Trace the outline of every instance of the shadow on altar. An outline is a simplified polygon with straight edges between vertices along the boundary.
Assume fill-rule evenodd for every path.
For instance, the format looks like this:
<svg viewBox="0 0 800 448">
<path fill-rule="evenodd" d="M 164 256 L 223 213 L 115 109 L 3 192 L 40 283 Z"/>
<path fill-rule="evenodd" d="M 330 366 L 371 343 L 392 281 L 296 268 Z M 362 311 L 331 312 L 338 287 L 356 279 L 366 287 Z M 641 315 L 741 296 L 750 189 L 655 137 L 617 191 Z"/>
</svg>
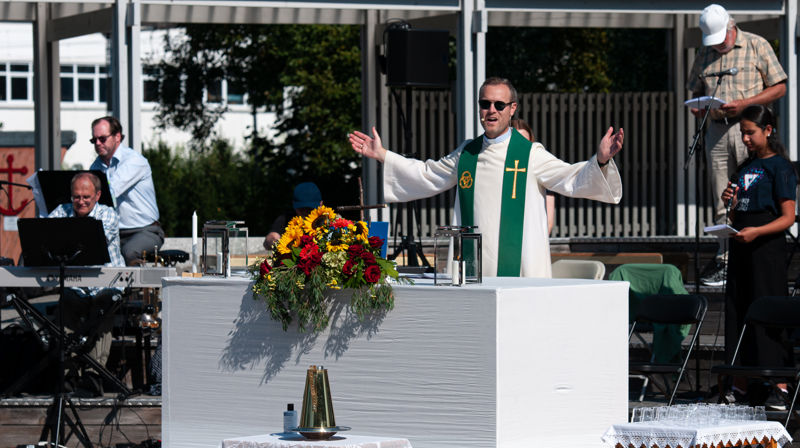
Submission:
<svg viewBox="0 0 800 448">
<path fill-rule="evenodd" d="M 280 323 L 272 319 L 264 301 L 254 300 L 251 291 L 242 297 L 238 316 L 234 321 L 219 363 L 220 368 L 224 371 L 233 372 L 252 369 L 263 364 L 264 370 L 260 384 L 268 383 L 289 362 L 300 364 L 304 355 L 321 350 L 324 359 L 338 359 L 346 354 L 352 339 L 364 337 L 368 340 L 377 333 L 386 315 L 387 310 L 372 313 L 361 320 L 349 307 L 351 291 L 336 291 L 329 301 L 330 320 L 328 328 L 323 332 L 315 334 L 308 330 L 301 332 L 296 322 L 291 323 L 287 331 L 283 331 Z"/>
</svg>

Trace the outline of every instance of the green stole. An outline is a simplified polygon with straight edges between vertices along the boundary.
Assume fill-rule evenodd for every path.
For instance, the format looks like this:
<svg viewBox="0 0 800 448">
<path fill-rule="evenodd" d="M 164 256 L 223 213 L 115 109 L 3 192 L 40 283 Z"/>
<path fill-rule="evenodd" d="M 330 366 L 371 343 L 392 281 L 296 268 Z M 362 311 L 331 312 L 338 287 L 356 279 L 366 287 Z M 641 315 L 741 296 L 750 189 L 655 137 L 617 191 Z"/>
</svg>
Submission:
<svg viewBox="0 0 800 448">
<path fill-rule="evenodd" d="M 513 128 L 507 152 L 503 180 L 499 235 L 503 238 L 498 247 L 497 276 L 519 277 L 521 270 L 522 240 L 523 235 L 527 172 L 531 143 Z M 458 188 L 461 222 L 461 226 L 474 226 L 474 195 L 476 178 L 475 173 L 479 154 L 482 148 L 483 135 L 467 144 L 460 156 L 458 164 Z"/>
</svg>

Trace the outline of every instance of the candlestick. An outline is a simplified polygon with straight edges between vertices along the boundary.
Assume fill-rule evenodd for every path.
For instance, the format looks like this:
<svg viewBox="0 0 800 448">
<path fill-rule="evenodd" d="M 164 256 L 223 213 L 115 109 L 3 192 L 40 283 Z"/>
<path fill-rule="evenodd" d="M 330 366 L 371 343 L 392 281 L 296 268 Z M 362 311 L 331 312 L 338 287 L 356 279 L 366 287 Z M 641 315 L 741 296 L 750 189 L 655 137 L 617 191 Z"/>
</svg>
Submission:
<svg viewBox="0 0 800 448">
<path fill-rule="evenodd" d="M 196 211 L 194 211 L 192 217 L 192 273 L 197 273 L 198 259 L 198 220 Z"/>
</svg>

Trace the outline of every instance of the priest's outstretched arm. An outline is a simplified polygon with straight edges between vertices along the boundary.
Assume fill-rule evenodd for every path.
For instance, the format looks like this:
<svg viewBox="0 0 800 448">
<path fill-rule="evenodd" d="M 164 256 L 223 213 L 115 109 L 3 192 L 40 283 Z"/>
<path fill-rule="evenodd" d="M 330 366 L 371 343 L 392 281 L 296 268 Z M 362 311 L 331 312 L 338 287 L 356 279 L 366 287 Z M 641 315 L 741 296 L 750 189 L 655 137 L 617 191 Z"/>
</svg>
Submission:
<svg viewBox="0 0 800 448">
<path fill-rule="evenodd" d="M 348 138 L 353 149 L 360 154 L 384 163 L 384 199 L 388 202 L 403 202 L 430 197 L 452 188 L 457 182 L 457 166 L 460 153 L 464 144 L 439 160 L 430 160 L 422 161 L 411 158 L 407 158 L 386 149 L 382 145 L 380 137 L 373 126 L 372 131 L 373 137 L 358 131 L 349 134 Z"/>
</svg>

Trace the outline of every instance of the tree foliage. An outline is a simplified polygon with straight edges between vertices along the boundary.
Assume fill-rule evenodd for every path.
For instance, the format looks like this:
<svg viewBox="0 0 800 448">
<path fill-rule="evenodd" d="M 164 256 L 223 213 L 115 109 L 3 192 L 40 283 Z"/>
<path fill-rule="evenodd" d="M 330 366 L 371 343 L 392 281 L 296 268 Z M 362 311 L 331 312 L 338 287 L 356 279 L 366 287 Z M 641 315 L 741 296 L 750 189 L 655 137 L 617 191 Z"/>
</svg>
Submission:
<svg viewBox="0 0 800 448">
<path fill-rule="evenodd" d="M 247 215 L 261 214 L 247 221 L 255 235 L 265 232 L 272 219 L 289 208 L 292 189 L 297 183 L 308 180 L 316 182 L 323 192 L 323 200 L 329 205 L 357 203 L 357 177 L 360 171 L 356 155 L 347 145 L 346 134 L 360 126 L 361 109 L 359 27 L 353 26 L 302 25 L 190 25 L 181 37 L 173 37 L 165 44 L 167 57 L 159 64 L 160 74 L 158 122 L 163 127 L 172 126 L 192 133 L 188 158 L 207 164 L 209 171 L 199 182 L 216 182 L 213 165 L 237 173 L 231 180 L 230 195 L 225 196 L 224 184 L 208 183 L 199 189 L 187 188 L 180 201 L 191 199 L 214 215 L 213 204 L 202 204 L 204 193 L 239 201 L 246 197 L 253 200 L 238 210 L 216 202 L 220 217 L 207 219 L 241 219 Z M 229 87 L 245 93 L 253 110 L 275 111 L 277 137 L 269 139 L 253 131 L 244 155 L 229 154 L 229 146 L 223 151 L 213 132 L 214 126 L 226 107 L 204 101 L 203 92 L 225 78 Z M 152 155 L 165 163 L 182 163 L 176 160 L 168 160 L 166 148 L 154 148 Z M 191 203 L 179 202 L 185 208 L 176 219 L 191 217 Z M 210 151 L 206 160 L 193 153 Z"/>
<path fill-rule="evenodd" d="M 574 28 L 533 28 L 500 27 L 491 29 L 487 35 L 487 74 L 510 78 L 520 92 L 583 92 L 658 91 L 667 89 L 667 66 L 668 54 L 666 46 L 667 31 L 663 30 Z"/>
</svg>

